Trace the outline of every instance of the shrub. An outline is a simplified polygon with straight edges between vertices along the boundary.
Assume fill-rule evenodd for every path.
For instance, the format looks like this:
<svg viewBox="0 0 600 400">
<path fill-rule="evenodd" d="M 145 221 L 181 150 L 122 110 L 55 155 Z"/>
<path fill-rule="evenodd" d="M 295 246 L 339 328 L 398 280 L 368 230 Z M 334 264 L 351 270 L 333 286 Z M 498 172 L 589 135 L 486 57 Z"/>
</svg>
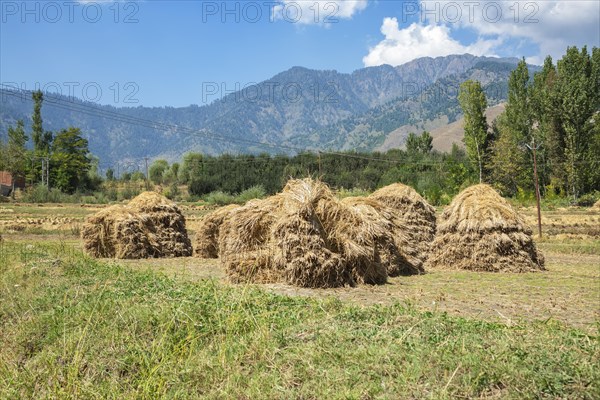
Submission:
<svg viewBox="0 0 600 400">
<path fill-rule="evenodd" d="M 190 194 L 201 196 L 212 192 L 215 190 L 215 186 L 213 183 L 206 180 L 198 179 L 193 179 L 189 186 L 189 190 Z"/>
<path fill-rule="evenodd" d="M 250 200 L 264 198 L 266 195 L 266 191 L 262 185 L 257 185 L 249 188 L 241 192 L 235 199 L 235 203 L 243 204 Z"/>
<path fill-rule="evenodd" d="M 577 206 L 586 207 L 590 207 L 594 205 L 600 198 L 600 193 L 599 191 L 596 191 L 580 196 L 576 203 Z"/>
<path fill-rule="evenodd" d="M 26 190 L 23 196 L 23 201 L 31 203 L 72 203 L 79 202 L 79 194 L 69 195 L 62 192 L 56 188 L 52 188 L 48 189 L 45 185 L 36 185 Z"/>
<path fill-rule="evenodd" d="M 141 193 L 139 189 L 134 187 L 127 186 L 123 191 L 119 193 L 118 198 L 119 201 L 133 199 L 131 198 L 135 197 Z"/>
<path fill-rule="evenodd" d="M 217 205 L 227 205 L 235 202 L 235 198 L 233 195 L 226 193 L 222 191 L 214 191 L 205 196 L 204 199 L 208 204 Z"/>
</svg>

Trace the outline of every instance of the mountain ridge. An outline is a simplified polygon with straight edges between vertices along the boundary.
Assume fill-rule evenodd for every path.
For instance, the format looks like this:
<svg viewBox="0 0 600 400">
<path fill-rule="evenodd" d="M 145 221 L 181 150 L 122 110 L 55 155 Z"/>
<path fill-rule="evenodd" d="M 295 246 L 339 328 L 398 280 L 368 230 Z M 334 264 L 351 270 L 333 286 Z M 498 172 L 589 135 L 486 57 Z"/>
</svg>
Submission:
<svg viewBox="0 0 600 400">
<path fill-rule="evenodd" d="M 468 77 L 475 77 L 505 88 L 509 73 L 519 61 L 514 58 L 479 57 L 468 54 L 431 58 L 421 58 L 396 67 L 388 65 L 359 69 L 349 73 L 340 73 L 334 70 L 316 70 L 295 66 L 255 85 L 227 95 L 204 106 L 192 105 L 185 107 L 119 107 L 94 105 L 96 111 L 85 114 L 79 110 L 90 105 L 76 99 L 61 99 L 62 107 L 51 103 L 49 94 L 42 110 L 45 129 L 54 131 L 71 125 L 80 127 L 90 144 L 90 150 L 107 164 L 147 157 L 156 158 L 163 157 L 173 161 L 189 150 L 211 154 L 234 153 L 290 153 L 295 148 L 349 150 L 372 150 L 385 141 L 385 135 L 410 121 L 421 120 L 447 115 L 449 123 L 456 119 L 457 110 L 451 94 L 443 94 L 437 99 L 432 94 L 435 89 L 442 92 Z M 5 135 L 7 127 L 19 119 L 29 120 L 32 108 L 31 99 L 21 99 L 8 95 L 4 89 L 0 101 L 0 135 Z M 374 128 L 359 134 L 352 121 L 365 122 L 365 115 L 376 123 Z M 142 124 L 127 124 L 124 119 L 150 121 Z M 492 97 L 494 103 L 503 101 L 501 93 Z M 124 117 L 115 119 L 105 116 L 115 112 Z M 347 129 L 338 130 L 339 125 L 348 124 Z M 70 101 L 71 106 L 64 106 L 65 101 Z"/>
</svg>

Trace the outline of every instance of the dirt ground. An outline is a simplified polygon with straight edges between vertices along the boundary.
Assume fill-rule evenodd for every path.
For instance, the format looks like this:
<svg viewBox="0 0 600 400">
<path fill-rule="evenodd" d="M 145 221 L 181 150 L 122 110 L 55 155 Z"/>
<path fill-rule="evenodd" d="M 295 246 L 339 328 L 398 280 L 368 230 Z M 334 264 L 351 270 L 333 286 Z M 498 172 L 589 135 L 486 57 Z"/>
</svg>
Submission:
<svg viewBox="0 0 600 400">
<path fill-rule="evenodd" d="M 326 289 L 304 289 L 281 284 L 261 285 L 267 290 L 286 295 L 295 296 L 335 297 L 343 301 L 362 305 L 402 303 L 427 311 L 440 311 L 459 316 L 516 325 L 521 320 L 556 320 L 587 330 L 597 330 L 600 326 L 600 212 L 582 207 L 544 211 L 542 220 L 545 237 L 537 243 L 546 258 L 546 272 L 521 274 L 478 273 L 461 271 L 432 271 L 420 276 L 391 278 L 387 284 L 379 286 L 364 285 L 354 288 Z M 49 206 L 2 204 L 0 208 L 0 232 L 5 240 L 30 243 L 59 241 L 76 249 L 82 248 L 78 235 L 85 216 L 97 211 L 101 206 L 81 206 L 65 205 Z M 191 258 L 117 261 L 134 269 L 160 271 L 171 276 L 189 281 L 213 278 L 227 283 L 226 275 L 217 260 Z M 202 207 L 183 206 L 191 235 L 205 211 Z M 536 215 L 534 209 L 522 209 L 531 227 L 536 227 Z"/>
</svg>

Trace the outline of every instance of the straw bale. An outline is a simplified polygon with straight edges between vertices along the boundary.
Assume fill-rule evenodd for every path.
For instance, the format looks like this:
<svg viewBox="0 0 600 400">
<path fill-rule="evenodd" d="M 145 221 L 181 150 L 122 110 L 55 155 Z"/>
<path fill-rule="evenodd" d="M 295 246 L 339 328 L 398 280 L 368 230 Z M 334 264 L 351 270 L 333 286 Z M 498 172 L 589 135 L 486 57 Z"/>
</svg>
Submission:
<svg viewBox="0 0 600 400">
<path fill-rule="evenodd" d="M 530 272 L 544 270 L 544 257 L 537 249 L 533 240 L 531 229 L 513 207 L 492 188 L 484 183 L 467 188 L 461 192 L 443 212 L 436 237 L 432 245 L 432 252 L 424 267 L 435 269 L 461 269 L 475 271 L 504 272 Z"/>
<path fill-rule="evenodd" d="M 101 210 L 96 214 L 88 217 L 82 228 L 82 237 L 84 241 L 84 248 L 87 253 L 94 257 L 130 259 L 189 256 L 192 252 L 192 247 L 186 231 L 184 216 L 176 205 L 157 193 L 145 192 L 134 199 L 126 206 L 116 205 Z"/>
<path fill-rule="evenodd" d="M 195 247 L 194 253 L 197 257 L 206 258 L 218 258 L 219 254 L 219 237 L 220 229 L 223 223 L 229 216 L 233 210 L 240 206 L 234 204 L 218 208 L 218 209 L 203 217 L 196 232 Z"/>
</svg>

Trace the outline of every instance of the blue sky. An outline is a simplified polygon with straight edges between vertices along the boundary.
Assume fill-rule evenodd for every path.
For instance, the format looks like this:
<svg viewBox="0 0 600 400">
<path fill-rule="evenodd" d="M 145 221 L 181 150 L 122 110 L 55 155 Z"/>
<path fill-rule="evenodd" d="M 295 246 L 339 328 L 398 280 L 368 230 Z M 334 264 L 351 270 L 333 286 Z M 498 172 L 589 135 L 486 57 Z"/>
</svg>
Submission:
<svg viewBox="0 0 600 400">
<path fill-rule="evenodd" d="M 483 0 L 478 2 L 424 1 L 341 0 L 321 1 L 276 0 L 270 1 L 100 1 L 31 1 L 27 2 L 0 0 L 0 81 L 5 85 L 35 89 L 37 84 L 48 90 L 117 106 L 184 106 L 212 101 L 226 90 L 267 79 L 294 66 L 351 72 L 362 67 L 386 63 L 398 65 L 418 57 L 470 52 L 474 54 L 525 57 L 531 62 L 540 64 L 546 54 L 559 57 L 569 45 L 600 46 L 600 1 L 580 1 L 506 2 Z M 214 83 L 220 86 L 219 93 L 209 95 L 202 89 Z"/>
</svg>

